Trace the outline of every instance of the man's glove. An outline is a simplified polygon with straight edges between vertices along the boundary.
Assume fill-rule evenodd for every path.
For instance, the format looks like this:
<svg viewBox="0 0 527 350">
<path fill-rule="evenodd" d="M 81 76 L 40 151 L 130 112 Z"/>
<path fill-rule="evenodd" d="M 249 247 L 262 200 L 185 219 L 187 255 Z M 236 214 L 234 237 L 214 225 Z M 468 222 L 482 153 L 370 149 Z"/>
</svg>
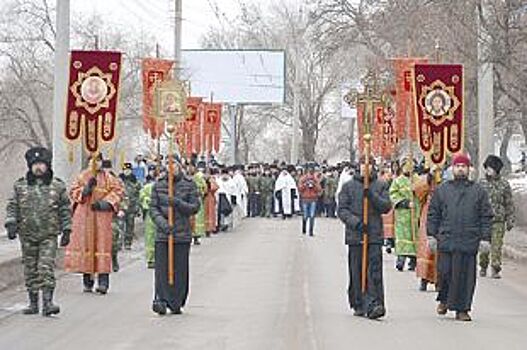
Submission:
<svg viewBox="0 0 527 350">
<path fill-rule="evenodd" d="M 431 252 L 435 253 L 437 252 L 438 244 L 437 240 L 436 238 L 432 236 L 428 236 L 428 246 Z"/>
<path fill-rule="evenodd" d="M 95 211 L 102 211 L 100 212 L 108 211 L 112 211 L 113 209 L 112 205 L 108 202 L 104 200 L 98 200 L 91 205 L 92 210 Z"/>
<path fill-rule="evenodd" d="M 66 247 L 70 242 L 70 237 L 71 231 L 69 230 L 65 230 L 62 234 L 60 242 L 60 246 L 62 247 Z"/>
<path fill-rule="evenodd" d="M 7 235 L 10 240 L 12 240 L 16 239 L 17 235 L 17 231 L 16 224 L 12 223 L 11 224 L 7 224 L 5 227 L 7 231 Z"/>
<path fill-rule="evenodd" d="M 479 248 L 478 250 L 480 253 L 487 254 L 489 253 L 491 249 L 491 245 L 490 242 L 486 241 L 480 241 Z"/>
<path fill-rule="evenodd" d="M 363 234 L 364 230 L 364 225 L 362 221 L 359 221 L 356 225 L 355 229 L 356 229 L 359 234 Z"/>
<path fill-rule="evenodd" d="M 395 209 L 410 209 L 410 204 L 411 204 L 410 200 L 406 199 L 403 200 L 399 202 L 395 205 Z"/>
<path fill-rule="evenodd" d="M 82 195 L 83 197 L 87 197 L 91 195 L 93 191 L 97 184 L 97 181 L 95 177 L 92 177 L 83 188 Z"/>
<path fill-rule="evenodd" d="M 511 231 L 513 229 L 514 225 L 512 222 L 507 222 L 506 225 L 506 231 Z"/>
</svg>

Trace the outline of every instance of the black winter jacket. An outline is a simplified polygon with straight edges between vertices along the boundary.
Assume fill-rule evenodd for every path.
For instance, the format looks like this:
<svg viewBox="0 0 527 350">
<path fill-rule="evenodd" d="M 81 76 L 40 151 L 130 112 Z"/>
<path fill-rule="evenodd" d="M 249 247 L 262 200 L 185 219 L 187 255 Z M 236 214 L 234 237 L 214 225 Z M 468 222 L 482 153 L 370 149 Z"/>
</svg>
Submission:
<svg viewBox="0 0 527 350">
<path fill-rule="evenodd" d="M 438 251 L 453 252 L 476 253 L 481 240 L 490 241 L 493 213 L 487 192 L 480 184 L 467 180 L 450 180 L 440 185 L 432 196 L 427 217 L 427 235 L 435 237 L 438 242 Z"/>
<path fill-rule="evenodd" d="M 358 245 L 362 244 L 362 234 L 358 230 L 358 226 L 362 225 L 363 213 L 363 202 L 364 190 L 363 177 L 357 174 L 351 180 L 345 183 L 339 195 L 338 208 L 338 216 L 345 225 L 345 243 L 348 245 Z M 368 213 L 368 222 L 367 231 L 369 244 L 383 244 L 383 224 L 381 215 L 390 211 L 391 205 L 388 189 L 385 182 L 377 180 L 376 176 L 372 176 L 368 193 L 369 198 Z"/>
<path fill-rule="evenodd" d="M 193 180 L 180 173 L 176 177 L 174 183 L 175 192 L 173 206 L 174 204 L 174 223 L 173 234 L 175 238 L 175 243 L 190 243 L 192 234 L 191 230 L 190 217 L 198 212 L 201 204 L 199 198 L 197 188 Z M 169 231 L 168 215 L 169 202 L 168 191 L 168 178 L 164 178 L 155 184 L 152 190 L 150 213 L 153 220 L 156 226 L 156 241 L 167 242 Z"/>
</svg>

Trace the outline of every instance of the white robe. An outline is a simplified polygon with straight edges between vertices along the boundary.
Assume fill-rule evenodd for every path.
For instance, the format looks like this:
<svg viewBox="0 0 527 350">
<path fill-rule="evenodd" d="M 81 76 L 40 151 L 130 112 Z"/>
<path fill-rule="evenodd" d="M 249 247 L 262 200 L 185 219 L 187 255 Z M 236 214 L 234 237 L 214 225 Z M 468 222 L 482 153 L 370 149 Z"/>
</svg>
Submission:
<svg viewBox="0 0 527 350">
<path fill-rule="evenodd" d="M 299 196 L 297 185 L 294 179 L 290 174 L 286 172 L 282 172 L 277 179 L 275 185 L 274 194 L 274 202 L 275 212 L 279 214 L 279 202 L 276 196 L 277 191 L 281 191 L 282 205 L 284 215 L 292 215 L 296 212 L 300 211 Z M 296 194 L 296 198 L 292 198 L 291 194 L 291 190 L 295 190 Z"/>
<path fill-rule="evenodd" d="M 232 205 L 231 197 L 236 195 L 237 191 L 236 186 L 232 178 L 227 179 L 229 180 L 223 180 L 220 175 L 217 179 L 218 189 L 216 195 L 217 203 L 220 203 L 219 198 L 220 194 L 225 194 L 226 197 L 229 203 Z M 222 223 L 231 227 L 234 225 L 233 218 L 233 214 L 225 217 L 225 221 Z M 235 209 L 233 206 L 233 211 Z"/>
<path fill-rule="evenodd" d="M 247 217 L 247 210 L 248 186 L 246 181 L 244 177 L 241 173 L 237 172 L 236 173 L 233 178 L 233 180 L 236 186 L 237 205 L 240 207 L 243 217 Z"/>
</svg>

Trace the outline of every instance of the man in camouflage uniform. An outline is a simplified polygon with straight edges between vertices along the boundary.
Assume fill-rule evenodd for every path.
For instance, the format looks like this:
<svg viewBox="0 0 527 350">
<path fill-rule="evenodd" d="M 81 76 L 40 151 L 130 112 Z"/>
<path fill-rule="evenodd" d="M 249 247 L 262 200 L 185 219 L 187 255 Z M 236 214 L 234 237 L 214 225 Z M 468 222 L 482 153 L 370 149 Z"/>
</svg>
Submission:
<svg viewBox="0 0 527 350">
<path fill-rule="evenodd" d="M 249 192 L 249 206 L 248 217 L 256 217 L 260 215 L 260 210 L 261 194 L 259 186 L 259 178 L 257 173 L 257 169 L 258 165 L 252 164 L 249 168 L 249 173 L 247 177 L 247 181 Z"/>
<path fill-rule="evenodd" d="M 503 161 L 498 157 L 490 154 L 484 162 L 485 174 L 485 178 L 481 180 L 481 184 L 485 188 L 489 195 L 490 202 L 494 212 L 491 241 L 490 260 L 489 257 L 489 252 L 483 252 L 479 254 L 480 266 L 480 276 L 484 278 L 487 274 L 487 269 L 490 261 L 491 267 L 491 278 L 501 278 L 500 274 L 502 261 L 502 248 L 505 231 L 509 231 L 513 228 L 514 222 L 514 205 L 512 195 L 512 191 L 508 181 L 500 176 L 501 169 L 503 168 Z"/>
<path fill-rule="evenodd" d="M 324 205 L 325 209 L 326 217 L 332 218 L 336 218 L 336 205 L 335 196 L 338 184 L 333 169 L 329 169 L 326 173 L 326 180 L 323 195 Z"/>
<path fill-rule="evenodd" d="M 271 216 L 271 211 L 273 200 L 273 196 L 274 186 L 275 180 L 271 173 L 272 172 L 268 166 L 264 168 L 264 173 L 259 179 L 259 187 L 261 194 L 261 209 L 260 211 L 261 217 L 267 217 L 267 218 Z"/>
<path fill-rule="evenodd" d="M 135 218 L 140 213 L 139 198 L 141 187 L 140 183 L 132 172 L 132 163 L 125 163 L 123 167 L 123 173 L 119 176 L 125 187 L 125 195 L 128 201 L 124 219 L 125 224 L 124 241 L 125 249 L 130 251 L 135 233 Z"/>
<path fill-rule="evenodd" d="M 122 248 L 122 239 L 124 235 L 125 224 L 124 221 L 128 204 L 128 200 L 125 193 L 125 195 L 122 200 L 119 204 L 119 212 L 114 213 L 112 221 L 112 268 L 113 272 L 118 272 L 120 268 L 118 260 L 118 253 Z M 112 164 L 111 160 L 103 160 L 102 164 L 102 168 L 111 175 L 118 179 L 117 175 L 113 172 L 112 168 Z"/>
<path fill-rule="evenodd" d="M 27 151 L 25 156 L 29 170 L 26 175 L 15 182 L 13 196 L 8 200 L 5 226 L 7 230 L 9 239 L 15 239 L 18 234 L 21 244 L 25 283 L 29 297 L 29 306 L 23 310 L 23 314 L 35 314 L 39 312 L 39 291 L 42 290 L 42 298 L 43 304 L 42 313 L 46 317 L 60 312 L 59 306 L 53 304 L 53 293 L 56 285 L 54 273 L 57 248 L 57 236 L 62 233 L 60 245 L 65 246 L 69 244 L 71 229 L 71 220 L 70 203 L 65 183 L 61 180 L 54 177 L 51 169 L 52 155 L 50 151 L 41 147 L 35 147 Z"/>
</svg>

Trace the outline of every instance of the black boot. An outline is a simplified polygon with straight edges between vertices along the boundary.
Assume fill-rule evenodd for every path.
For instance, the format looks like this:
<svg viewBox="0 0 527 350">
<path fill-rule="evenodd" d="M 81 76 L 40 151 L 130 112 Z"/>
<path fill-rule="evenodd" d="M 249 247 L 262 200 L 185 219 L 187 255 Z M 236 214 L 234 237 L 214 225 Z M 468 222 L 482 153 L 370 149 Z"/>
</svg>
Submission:
<svg viewBox="0 0 527 350">
<path fill-rule="evenodd" d="M 305 234 L 306 234 L 307 224 L 307 220 L 303 218 L 302 221 L 302 233 Z"/>
<path fill-rule="evenodd" d="M 408 271 L 415 271 L 417 263 L 416 257 L 411 257 L 409 258 Z"/>
<path fill-rule="evenodd" d="M 396 268 L 398 271 L 402 271 L 404 270 L 405 260 L 406 260 L 404 256 L 398 256 L 396 262 Z"/>
<path fill-rule="evenodd" d="M 426 292 L 427 290 L 428 281 L 425 279 L 421 279 L 420 284 L 419 291 Z"/>
<path fill-rule="evenodd" d="M 42 315 L 47 317 L 56 314 L 60 313 L 60 307 L 57 305 L 53 304 L 53 290 L 44 290 L 43 293 L 43 297 L 42 295 L 43 302 Z"/>
<path fill-rule="evenodd" d="M 102 295 L 103 295 L 107 294 L 109 287 L 109 274 L 105 273 L 102 273 L 98 275 L 98 285 L 96 289 L 96 292 Z"/>
<path fill-rule="evenodd" d="M 165 315 L 167 312 L 167 307 L 165 303 L 154 299 L 152 307 L 153 312 L 157 313 L 159 315 Z"/>
<path fill-rule="evenodd" d="M 310 218 L 309 223 L 310 223 L 309 228 L 309 236 L 314 236 L 314 225 L 315 221 L 314 218 Z"/>
<path fill-rule="evenodd" d="M 113 255 L 112 256 L 112 268 L 113 272 L 118 272 L 120 268 L 118 260 L 118 258 L 117 254 Z"/>
<path fill-rule="evenodd" d="M 94 285 L 94 281 L 92 275 L 88 274 L 83 274 L 83 279 L 84 293 L 91 293 L 93 290 Z"/>
<path fill-rule="evenodd" d="M 38 299 L 39 295 L 38 291 L 30 291 L 28 292 L 29 300 L 29 305 L 25 308 L 21 312 L 26 315 L 30 315 L 37 314 L 39 311 Z"/>
</svg>

